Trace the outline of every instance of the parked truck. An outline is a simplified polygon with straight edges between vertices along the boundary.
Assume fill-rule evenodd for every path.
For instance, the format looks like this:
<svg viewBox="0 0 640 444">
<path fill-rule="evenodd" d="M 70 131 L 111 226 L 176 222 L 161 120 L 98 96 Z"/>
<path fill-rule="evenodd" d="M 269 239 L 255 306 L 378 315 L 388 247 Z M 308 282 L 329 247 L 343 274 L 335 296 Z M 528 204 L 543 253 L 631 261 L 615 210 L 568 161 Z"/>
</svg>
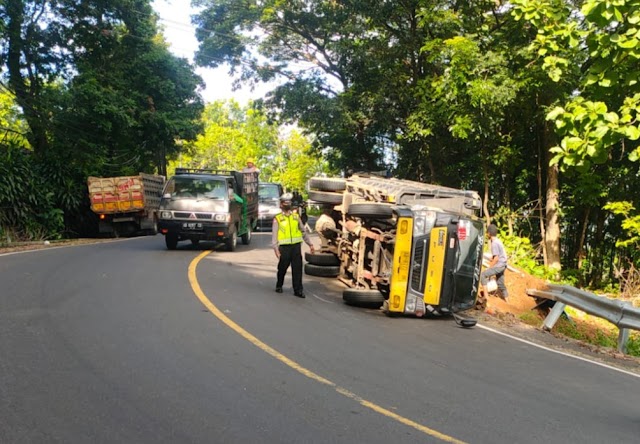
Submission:
<svg viewBox="0 0 640 444">
<path fill-rule="evenodd" d="M 346 178 L 313 178 L 308 182 L 309 198 L 325 207 L 325 217 L 332 217 L 336 226 L 320 232 L 321 248 L 319 253 L 306 255 L 305 273 L 319 276 L 337 276 L 347 287 L 343 292 L 343 300 L 350 305 L 375 305 L 390 315 L 438 316 L 457 313 L 474 307 L 478 291 L 485 229 L 481 214 L 481 200 L 477 192 L 365 174 L 356 174 Z M 330 220 L 324 227 L 333 227 Z"/>
<path fill-rule="evenodd" d="M 259 182 L 259 214 L 256 226 L 256 230 L 271 230 L 274 217 L 280 212 L 279 200 L 283 193 L 283 186 L 279 183 L 271 183 Z"/>
<path fill-rule="evenodd" d="M 165 182 L 164 176 L 141 173 L 135 176 L 105 177 L 89 177 L 87 181 L 90 201 L 92 211 L 99 215 L 99 233 L 111 233 L 116 236 L 129 235 L 143 231 L 153 234 L 157 234 L 157 213 L 160 203 L 161 195 Z"/>
<path fill-rule="evenodd" d="M 244 244 L 249 244 L 251 240 L 251 233 L 258 219 L 258 172 L 247 172 L 200 169 L 178 168 L 173 177 L 168 180 L 163 192 L 159 210 L 159 230 L 165 237 L 166 247 L 170 250 L 175 250 L 179 241 L 188 240 L 195 245 L 202 241 L 214 241 L 223 243 L 228 251 L 234 251 L 239 236 Z"/>
</svg>

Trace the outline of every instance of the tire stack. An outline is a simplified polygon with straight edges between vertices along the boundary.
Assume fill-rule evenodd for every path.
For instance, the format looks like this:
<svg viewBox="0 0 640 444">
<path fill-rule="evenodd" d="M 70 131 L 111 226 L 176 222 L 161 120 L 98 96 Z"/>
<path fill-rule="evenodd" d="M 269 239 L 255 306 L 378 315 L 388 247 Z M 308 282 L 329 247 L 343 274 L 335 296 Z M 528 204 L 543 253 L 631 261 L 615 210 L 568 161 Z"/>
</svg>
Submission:
<svg viewBox="0 0 640 444">
<path fill-rule="evenodd" d="M 339 205 L 343 203 L 343 194 L 346 188 L 346 183 L 344 179 L 338 178 L 313 177 L 308 180 L 308 198 L 318 204 Z M 305 274 L 321 277 L 338 277 L 340 269 L 340 260 L 334 253 L 318 253 L 314 254 L 306 253 L 305 255 L 306 263 L 304 267 Z"/>
<path fill-rule="evenodd" d="M 332 253 L 317 253 L 313 254 L 309 253 L 305 253 L 305 258 L 306 262 L 304 266 L 304 272 L 308 275 L 322 277 L 336 277 L 339 275 L 340 267 L 340 262 L 338 257 Z"/>
<path fill-rule="evenodd" d="M 346 180 L 339 178 L 332 178 L 314 177 L 308 180 L 308 194 L 310 199 L 317 203 L 324 204 L 341 205 L 343 200 L 343 193 L 346 188 Z"/>
<path fill-rule="evenodd" d="M 364 218 L 380 218 L 385 219 L 392 216 L 391 206 L 387 204 L 373 203 L 357 203 L 343 202 L 346 185 L 345 179 L 315 177 L 308 180 L 308 194 L 310 199 L 317 203 L 335 205 L 343 205 L 343 211 L 347 209 L 348 215 Z M 332 253 L 318 253 L 314 254 L 306 253 L 305 258 L 307 262 L 304 267 L 305 274 L 323 277 L 338 277 L 340 270 L 340 259 Z M 346 288 L 343 292 L 343 299 L 346 304 L 360 307 L 379 308 L 384 303 L 384 296 L 377 290 Z M 350 198 L 349 193 L 346 198 Z"/>
</svg>

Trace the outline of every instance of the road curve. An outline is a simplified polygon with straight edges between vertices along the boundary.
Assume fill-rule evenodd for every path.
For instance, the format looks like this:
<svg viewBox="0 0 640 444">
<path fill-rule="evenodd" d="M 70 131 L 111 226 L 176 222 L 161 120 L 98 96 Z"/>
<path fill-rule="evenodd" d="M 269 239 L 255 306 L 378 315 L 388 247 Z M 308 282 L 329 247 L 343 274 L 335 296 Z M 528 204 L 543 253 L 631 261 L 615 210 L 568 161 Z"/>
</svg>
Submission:
<svg viewBox="0 0 640 444">
<path fill-rule="evenodd" d="M 293 297 L 289 279 L 282 295 L 274 292 L 275 257 L 268 246 L 270 233 L 259 233 L 249 246 L 239 245 L 236 252 L 214 251 L 206 255 L 207 244 L 197 248 L 181 244 L 177 251 L 167 251 L 160 236 L 0 257 L 0 442 L 189 442 L 262 443 L 447 442 L 501 443 L 514 442 L 636 442 L 639 431 L 637 407 L 640 391 L 637 377 L 559 355 L 481 329 L 463 330 L 449 320 L 387 318 L 378 311 L 353 308 L 342 304 L 339 284 L 334 280 L 305 277 L 306 300 Z"/>
</svg>

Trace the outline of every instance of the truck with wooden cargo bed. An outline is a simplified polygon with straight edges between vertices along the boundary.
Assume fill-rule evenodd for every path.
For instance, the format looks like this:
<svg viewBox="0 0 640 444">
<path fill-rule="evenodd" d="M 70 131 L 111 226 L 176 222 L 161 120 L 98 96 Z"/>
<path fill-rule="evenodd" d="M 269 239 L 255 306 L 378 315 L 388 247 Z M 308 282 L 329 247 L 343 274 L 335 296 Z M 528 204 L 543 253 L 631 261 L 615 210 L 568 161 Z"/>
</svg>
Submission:
<svg viewBox="0 0 640 444">
<path fill-rule="evenodd" d="M 478 291 L 481 268 L 485 226 L 481 216 L 482 202 L 477 192 L 366 174 L 356 174 L 346 178 L 312 177 L 308 183 L 309 198 L 331 210 L 325 213 L 334 219 L 336 228 L 317 233 L 321 240 L 320 253 L 306 255 L 305 273 L 317 276 L 337 276 L 347 287 L 343 292 L 343 299 L 348 304 L 380 307 L 389 315 L 439 316 L 457 313 L 474 307 Z"/>
<path fill-rule="evenodd" d="M 250 243 L 252 231 L 258 219 L 258 172 L 249 172 L 203 169 L 177 168 L 173 177 L 168 180 L 163 192 L 159 210 L 158 229 L 165 237 L 166 247 L 170 250 L 176 250 L 179 241 L 188 240 L 195 245 L 202 241 L 212 241 L 224 244 L 228 251 L 235 251 L 238 237 L 245 245 Z"/>
<path fill-rule="evenodd" d="M 157 234 L 157 214 L 165 181 L 164 176 L 141 173 L 135 176 L 103 177 L 89 177 L 87 181 L 91 210 L 99 216 L 99 233 L 110 233 L 116 236 L 129 235 L 143 231 L 152 234 Z"/>
</svg>

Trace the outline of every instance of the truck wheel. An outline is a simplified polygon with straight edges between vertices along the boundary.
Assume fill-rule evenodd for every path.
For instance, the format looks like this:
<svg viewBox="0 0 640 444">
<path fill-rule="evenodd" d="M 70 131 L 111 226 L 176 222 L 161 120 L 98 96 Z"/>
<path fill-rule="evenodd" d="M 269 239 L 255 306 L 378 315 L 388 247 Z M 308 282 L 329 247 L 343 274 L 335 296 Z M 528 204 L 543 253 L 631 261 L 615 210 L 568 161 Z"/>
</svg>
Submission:
<svg viewBox="0 0 640 444">
<path fill-rule="evenodd" d="M 324 277 L 337 277 L 340 270 L 340 266 L 326 266 L 314 265 L 307 262 L 304 266 L 304 270 L 305 274 L 313 276 Z"/>
<path fill-rule="evenodd" d="M 338 257 L 332 253 L 318 253 L 312 254 L 307 252 L 305 255 L 305 259 L 309 264 L 321 266 L 335 266 L 340 265 L 340 261 Z"/>
<path fill-rule="evenodd" d="M 310 190 L 308 193 L 310 199 L 316 202 L 321 203 L 332 204 L 337 205 L 342 203 L 343 197 L 343 192 L 334 192 L 316 191 Z"/>
<path fill-rule="evenodd" d="M 237 243 L 237 233 L 234 227 L 228 238 L 226 239 L 225 244 L 226 250 L 231 252 L 235 251 Z"/>
<path fill-rule="evenodd" d="M 343 290 L 343 299 L 346 304 L 355 306 L 380 308 L 384 302 L 384 296 L 377 290 L 355 289 L 348 288 Z"/>
<path fill-rule="evenodd" d="M 248 245 L 250 244 L 252 235 L 251 234 L 251 227 L 249 227 L 249 229 L 246 233 L 241 236 L 242 242 L 244 245 Z"/>
<path fill-rule="evenodd" d="M 178 241 L 178 237 L 176 234 L 168 233 L 165 236 L 165 240 L 166 246 L 168 250 L 175 250 L 177 247 Z"/>
<path fill-rule="evenodd" d="M 349 205 L 347 213 L 348 215 L 362 218 L 383 219 L 389 218 L 394 214 L 391 205 L 382 203 L 353 203 Z"/>
<path fill-rule="evenodd" d="M 339 178 L 321 178 L 315 177 L 308 180 L 309 189 L 313 190 L 324 191 L 344 191 L 346 188 L 346 180 Z"/>
</svg>

